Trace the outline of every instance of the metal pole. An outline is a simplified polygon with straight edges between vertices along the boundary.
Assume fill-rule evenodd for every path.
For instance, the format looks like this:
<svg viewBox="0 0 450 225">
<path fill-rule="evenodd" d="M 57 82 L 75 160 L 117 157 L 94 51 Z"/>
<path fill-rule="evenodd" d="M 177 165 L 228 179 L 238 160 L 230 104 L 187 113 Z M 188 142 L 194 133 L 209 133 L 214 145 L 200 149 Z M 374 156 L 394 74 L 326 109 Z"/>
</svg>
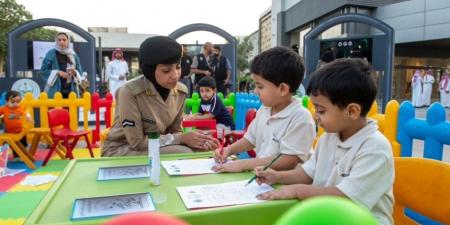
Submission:
<svg viewBox="0 0 450 225">
<path fill-rule="evenodd" d="M 98 63 L 98 72 L 100 80 L 99 89 L 99 94 L 102 99 L 104 97 L 103 82 L 104 81 L 103 76 L 102 70 L 103 66 L 102 47 L 101 40 L 101 36 L 98 37 L 99 43 L 99 47 L 98 58 L 99 56 Z"/>
</svg>

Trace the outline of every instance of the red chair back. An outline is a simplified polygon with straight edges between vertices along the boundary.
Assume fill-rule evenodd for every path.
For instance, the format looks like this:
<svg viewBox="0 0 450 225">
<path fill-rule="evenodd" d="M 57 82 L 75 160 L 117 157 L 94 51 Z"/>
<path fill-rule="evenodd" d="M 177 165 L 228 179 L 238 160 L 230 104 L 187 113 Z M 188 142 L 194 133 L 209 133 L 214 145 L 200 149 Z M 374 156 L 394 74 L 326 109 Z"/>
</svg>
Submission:
<svg viewBox="0 0 450 225">
<path fill-rule="evenodd" d="M 247 130 L 247 129 L 250 124 L 254 119 L 256 116 L 257 110 L 253 108 L 251 108 L 247 110 L 245 118 L 245 130 Z"/>
<path fill-rule="evenodd" d="M 48 122 L 49 126 L 52 130 L 53 127 L 61 126 L 61 125 L 65 128 L 70 129 L 70 116 L 68 110 L 64 109 L 52 109 L 47 112 L 48 116 Z"/>
</svg>

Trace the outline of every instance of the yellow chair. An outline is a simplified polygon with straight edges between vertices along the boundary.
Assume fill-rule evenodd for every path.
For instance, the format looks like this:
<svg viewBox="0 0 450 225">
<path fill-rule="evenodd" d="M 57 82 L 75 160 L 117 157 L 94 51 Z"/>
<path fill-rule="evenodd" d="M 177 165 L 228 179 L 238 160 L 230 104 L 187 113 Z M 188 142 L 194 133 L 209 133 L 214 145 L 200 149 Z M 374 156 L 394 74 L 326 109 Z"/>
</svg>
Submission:
<svg viewBox="0 0 450 225">
<path fill-rule="evenodd" d="M 16 152 L 20 159 L 31 169 L 36 169 L 36 167 L 34 163 L 35 159 L 33 155 L 28 152 L 25 146 L 24 147 L 20 141 L 23 137 L 27 135 L 30 125 L 26 120 L 27 119 L 23 119 L 23 127 L 21 132 L 16 134 L 6 133 L 0 134 L 0 145 L 7 143 L 10 147 L 12 151 Z"/>
<path fill-rule="evenodd" d="M 395 202 L 393 215 L 395 224 L 407 225 L 412 224 L 418 224 L 404 214 L 405 206 L 431 219 L 444 224 L 450 224 L 450 193 L 450 164 L 445 162 L 422 158 L 394 157 L 395 165 L 395 173 L 394 192 Z"/>
</svg>

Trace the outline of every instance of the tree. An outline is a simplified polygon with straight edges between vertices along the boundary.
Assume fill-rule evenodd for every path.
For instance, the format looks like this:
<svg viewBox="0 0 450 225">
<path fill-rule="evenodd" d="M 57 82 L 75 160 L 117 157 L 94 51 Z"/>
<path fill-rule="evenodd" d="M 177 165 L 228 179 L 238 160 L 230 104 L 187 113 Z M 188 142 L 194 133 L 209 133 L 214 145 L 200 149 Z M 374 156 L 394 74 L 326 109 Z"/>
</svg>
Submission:
<svg viewBox="0 0 450 225">
<path fill-rule="evenodd" d="M 2 72 L 7 52 L 7 35 L 9 31 L 18 25 L 33 18 L 31 13 L 27 11 L 23 5 L 19 4 L 14 0 L 0 0 L 0 72 Z"/>
<path fill-rule="evenodd" d="M 0 0 L 0 73 L 4 70 L 4 66 L 7 53 L 8 41 L 7 36 L 10 31 L 21 24 L 27 21 L 32 20 L 32 14 L 28 11 L 27 11 L 23 5 L 19 4 L 14 0 Z M 38 28 L 26 33 L 21 37 L 27 40 L 40 40 L 45 41 L 49 40 L 53 41 L 57 31 L 52 29 Z"/>
<path fill-rule="evenodd" d="M 251 42 L 250 41 L 249 37 L 246 37 L 242 40 L 238 38 L 237 57 L 237 65 L 239 73 L 240 74 L 244 73 L 248 68 L 249 70 L 249 64 L 248 60 L 249 54 L 253 49 L 254 48 Z"/>
</svg>

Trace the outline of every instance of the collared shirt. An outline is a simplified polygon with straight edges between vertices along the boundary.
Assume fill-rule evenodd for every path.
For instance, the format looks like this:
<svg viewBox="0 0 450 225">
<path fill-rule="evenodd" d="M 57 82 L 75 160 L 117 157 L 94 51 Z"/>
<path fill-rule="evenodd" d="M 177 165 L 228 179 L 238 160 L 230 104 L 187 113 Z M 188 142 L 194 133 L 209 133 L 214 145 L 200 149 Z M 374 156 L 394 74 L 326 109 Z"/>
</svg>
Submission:
<svg viewBox="0 0 450 225">
<path fill-rule="evenodd" d="M 244 138 L 254 145 L 257 158 L 268 157 L 274 156 L 280 153 L 291 155 L 296 155 L 304 162 L 309 158 L 312 146 L 312 144 L 316 134 L 314 121 L 309 111 L 305 109 L 297 99 L 292 98 L 292 102 L 286 107 L 278 113 L 271 115 L 271 108 L 269 107 L 262 106 L 258 111 L 255 118 L 249 126 Z"/>
<path fill-rule="evenodd" d="M 393 223 L 392 217 L 393 205 L 393 192 L 394 172 L 393 157 L 391 147 L 387 139 L 378 131 L 378 127 L 375 120 L 368 120 L 367 125 L 345 141 L 341 141 L 337 133 L 332 133 L 324 134 L 319 140 L 316 151 L 311 157 L 303 166 L 304 171 L 313 179 L 312 185 L 316 186 L 327 187 L 335 186 L 349 198 L 370 210 L 380 224 L 388 225 Z"/>
</svg>

